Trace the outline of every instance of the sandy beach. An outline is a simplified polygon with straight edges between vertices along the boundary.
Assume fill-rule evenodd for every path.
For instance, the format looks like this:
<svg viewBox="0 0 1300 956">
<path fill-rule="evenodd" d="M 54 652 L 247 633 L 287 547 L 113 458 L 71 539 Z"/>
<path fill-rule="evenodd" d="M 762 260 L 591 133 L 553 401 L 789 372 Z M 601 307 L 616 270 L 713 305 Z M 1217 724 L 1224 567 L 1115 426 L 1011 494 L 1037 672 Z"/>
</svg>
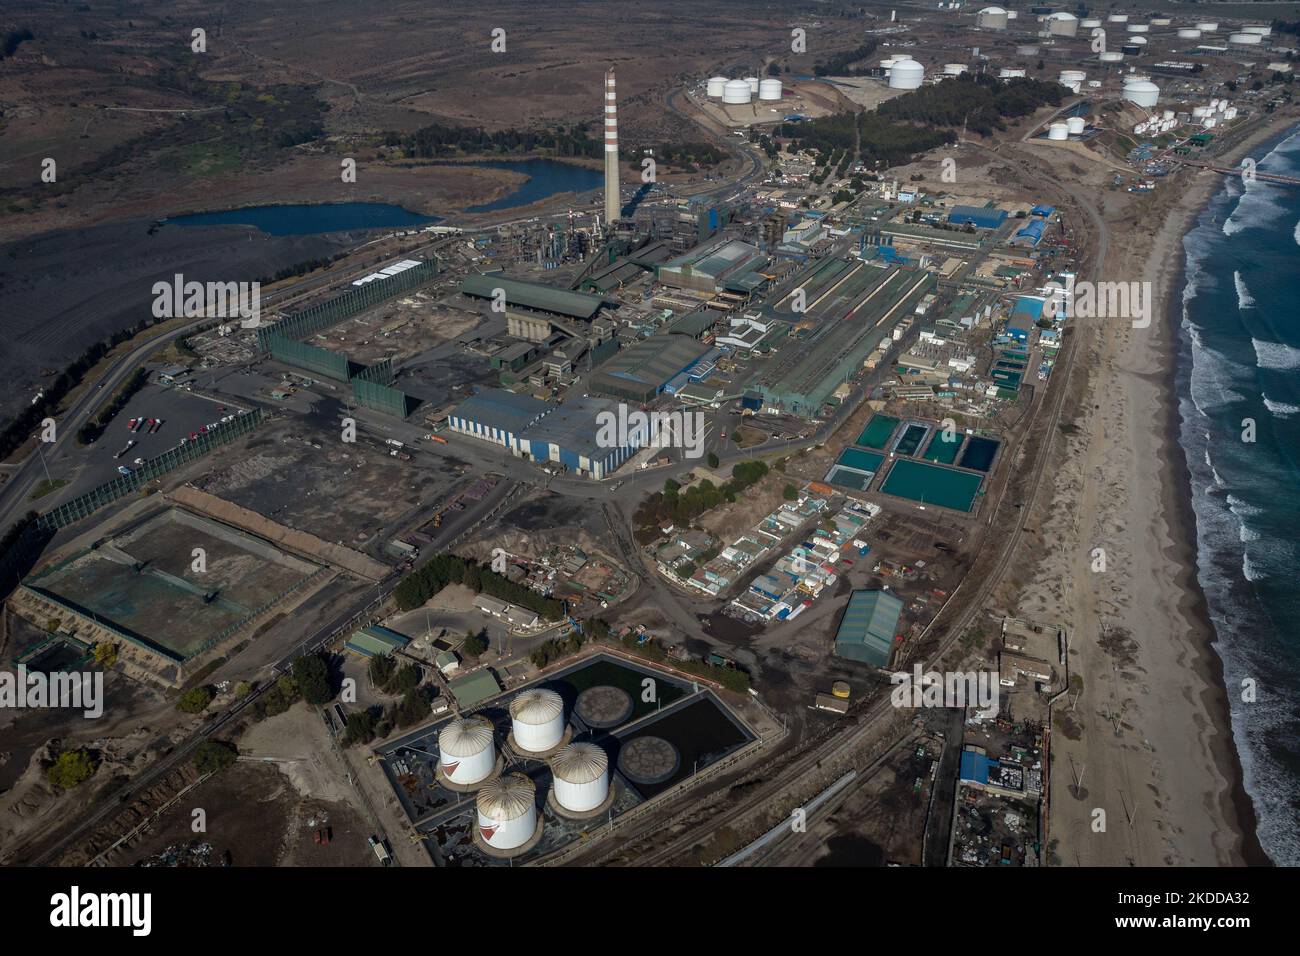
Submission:
<svg viewBox="0 0 1300 956">
<path fill-rule="evenodd" d="M 1178 440 L 1175 371 L 1185 233 L 1221 183 L 1220 174 L 1183 172 L 1147 197 L 1099 192 L 1110 239 L 1106 260 L 1093 281 L 1149 281 L 1156 297 L 1150 328 L 1134 329 L 1128 318 L 1074 320 L 1080 340 L 1077 413 L 1056 454 L 1055 491 L 1026 522 L 1035 538 L 1020 593 L 1004 596 L 1017 614 L 1037 620 L 1064 622 L 1070 631 L 1070 672 L 1083 680 L 1054 710 L 1048 858 L 1063 865 L 1166 866 L 1267 864 L 1254 833 L 1255 821 L 1232 738 L 1220 662 L 1211 645 L 1214 636 L 1196 577 L 1196 541 L 1185 462 Z M 1224 158 L 1235 161 L 1297 120 L 1276 117 L 1247 136 Z"/>
</svg>

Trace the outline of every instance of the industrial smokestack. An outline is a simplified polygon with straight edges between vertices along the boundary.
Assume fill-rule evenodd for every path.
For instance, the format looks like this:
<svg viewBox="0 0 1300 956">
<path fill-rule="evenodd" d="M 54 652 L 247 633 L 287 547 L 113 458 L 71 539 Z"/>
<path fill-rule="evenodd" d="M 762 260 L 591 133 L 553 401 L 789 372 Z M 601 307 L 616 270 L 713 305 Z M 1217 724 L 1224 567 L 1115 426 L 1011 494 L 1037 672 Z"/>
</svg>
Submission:
<svg viewBox="0 0 1300 956">
<path fill-rule="evenodd" d="M 610 67 L 605 76 L 605 216 L 607 229 L 619 218 L 621 210 L 618 163 L 618 144 L 615 81 L 615 71 Z"/>
</svg>

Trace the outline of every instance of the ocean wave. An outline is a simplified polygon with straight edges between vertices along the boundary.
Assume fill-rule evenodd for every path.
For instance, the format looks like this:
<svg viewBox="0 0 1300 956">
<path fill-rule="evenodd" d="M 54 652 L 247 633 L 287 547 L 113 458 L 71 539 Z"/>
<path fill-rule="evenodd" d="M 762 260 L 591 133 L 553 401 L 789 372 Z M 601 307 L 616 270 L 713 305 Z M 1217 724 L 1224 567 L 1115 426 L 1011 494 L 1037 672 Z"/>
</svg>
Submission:
<svg viewBox="0 0 1300 956">
<path fill-rule="evenodd" d="M 1285 343 L 1262 340 L 1252 337 L 1252 342 L 1257 358 L 1257 367 L 1261 369 L 1280 371 L 1285 371 L 1300 368 L 1300 349 Z"/>
<path fill-rule="evenodd" d="M 1256 302 L 1239 271 L 1234 271 L 1233 276 L 1238 299 L 1239 309 L 1255 308 Z"/>
<path fill-rule="evenodd" d="M 1297 245 L 1300 245 L 1300 221 L 1298 221 L 1294 229 L 1293 236 Z"/>
<path fill-rule="evenodd" d="M 1266 407 L 1270 413 L 1276 417 L 1280 417 L 1284 418 L 1300 412 L 1300 406 L 1288 403 L 1273 400 L 1265 396 L 1264 401 Z"/>
<path fill-rule="evenodd" d="M 1186 316 L 1182 324 L 1186 330 L 1192 345 L 1192 361 L 1190 379 L 1190 396 L 1197 411 L 1204 417 L 1208 417 L 1209 410 L 1245 400 L 1247 395 L 1238 389 L 1238 380 L 1246 370 L 1222 354 L 1204 345 L 1200 331 Z"/>
<path fill-rule="evenodd" d="M 1231 237 L 1248 228 L 1261 228 L 1267 226 L 1286 212 L 1281 191 L 1274 185 L 1257 180 L 1251 180 L 1246 183 L 1244 189 L 1239 195 L 1237 203 L 1223 222 L 1222 231 L 1224 236 Z"/>
</svg>

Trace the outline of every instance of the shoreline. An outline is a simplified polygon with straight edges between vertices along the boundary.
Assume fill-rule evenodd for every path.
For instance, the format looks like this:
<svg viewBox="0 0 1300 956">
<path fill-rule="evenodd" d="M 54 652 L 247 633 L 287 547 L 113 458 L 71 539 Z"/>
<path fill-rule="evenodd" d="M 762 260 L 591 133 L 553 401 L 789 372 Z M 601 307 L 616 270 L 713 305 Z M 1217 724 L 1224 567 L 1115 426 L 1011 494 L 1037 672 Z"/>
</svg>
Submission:
<svg viewBox="0 0 1300 956">
<path fill-rule="evenodd" d="M 1187 280 L 1184 239 L 1225 186 L 1222 174 L 1200 174 L 1206 178 L 1191 187 L 1170 217 L 1180 236 L 1173 249 L 1175 268 L 1168 269 L 1156 295 L 1164 295 L 1167 338 L 1157 347 L 1166 369 L 1161 385 L 1164 446 L 1159 451 L 1162 477 L 1160 495 L 1162 510 L 1167 512 L 1173 539 L 1166 554 L 1178 569 L 1176 580 L 1185 593 L 1177 609 L 1194 631 L 1193 638 L 1199 651 L 1194 667 L 1207 685 L 1200 695 L 1202 707 L 1222 736 L 1210 742 L 1211 751 L 1231 786 L 1220 796 L 1224 817 L 1235 821 L 1242 863 L 1251 866 L 1274 866 L 1258 837 L 1258 815 L 1246 787 L 1239 744 L 1234 735 L 1223 661 L 1215 645 L 1219 639 L 1199 577 L 1199 527 L 1193 504 L 1191 475 L 1182 441 L 1179 380 L 1182 346 L 1182 296 Z M 1284 122 L 1269 122 L 1217 158 L 1235 164 L 1251 149 L 1284 138 L 1300 124 L 1300 117 L 1287 117 Z M 1158 242 L 1151 255 L 1152 262 L 1159 259 Z"/>
</svg>

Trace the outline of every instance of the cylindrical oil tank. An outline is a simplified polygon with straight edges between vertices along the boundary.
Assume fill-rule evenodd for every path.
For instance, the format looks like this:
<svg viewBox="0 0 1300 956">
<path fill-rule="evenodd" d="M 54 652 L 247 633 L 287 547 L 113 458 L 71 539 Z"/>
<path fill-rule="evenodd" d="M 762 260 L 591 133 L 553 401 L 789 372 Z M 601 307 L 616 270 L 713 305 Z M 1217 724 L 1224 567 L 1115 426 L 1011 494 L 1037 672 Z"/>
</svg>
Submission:
<svg viewBox="0 0 1300 956">
<path fill-rule="evenodd" d="M 992 6 L 981 9 L 977 14 L 976 23 L 979 28 L 997 30 L 1006 30 L 1008 21 L 1008 10 L 997 6 Z"/>
<path fill-rule="evenodd" d="M 600 806 L 607 798 L 609 791 L 608 757 L 600 746 L 589 742 L 580 742 L 568 745 L 560 750 L 551 761 L 555 798 L 561 808 L 577 813 L 588 812 Z"/>
<path fill-rule="evenodd" d="M 1166 27 L 1170 26 L 1172 22 L 1171 18 L 1165 17 L 1154 17 L 1150 19 L 1150 25 L 1160 27 Z"/>
<path fill-rule="evenodd" d="M 522 773 L 509 773 L 490 782 L 478 792 L 476 800 L 478 823 L 480 834 L 487 845 L 497 850 L 511 850 L 522 846 L 530 840 L 537 828 L 537 815 L 535 783 Z"/>
<path fill-rule="evenodd" d="M 1238 114 L 1238 108 L 1229 106 L 1223 110 L 1223 116 L 1224 120 L 1232 120 L 1236 118 Z"/>
<path fill-rule="evenodd" d="M 720 76 L 710 77 L 707 83 L 707 96 L 711 98 L 721 98 L 728 78 Z"/>
<path fill-rule="evenodd" d="M 1202 119 L 1212 114 L 1212 109 L 1207 106 L 1197 106 L 1193 108 L 1192 113 L 1193 118 L 1198 119 Z"/>
<path fill-rule="evenodd" d="M 1079 83 L 1085 80 L 1087 75 L 1085 71 L 1075 70 L 1061 70 L 1058 76 L 1058 81 L 1064 85 Z"/>
<path fill-rule="evenodd" d="M 1198 22 L 1195 27 L 1205 33 L 1211 33 L 1217 31 L 1219 27 L 1218 22 L 1208 21 L 1203 22 Z"/>
<path fill-rule="evenodd" d="M 760 79 L 754 76 L 744 78 L 750 89 L 751 96 L 755 95 L 759 92 L 760 86 Z"/>
<path fill-rule="evenodd" d="M 943 70 L 944 75 L 951 76 L 958 76 L 968 71 L 968 65 L 959 63 L 949 63 L 944 65 Z"/>
<path fill-rule="evenodd" d="M 1162 115 L 1162 119 L 1167 121 L 1174 120 L 1176 115 L 1174 110 L 1164 110 Z"/>
<path fill-rule="evenodd" d="M 1145 108 L 1151 108 L 1157 104 L 1159 93 L 1158 87 L 1154 84 L 1145 80 L 1125 82 L 1122 93 L 1122 98 Z"/>
<path fill-rule="evenodd" d="M 1073 116 L 1066 119 L 1067 129 L 1068 133 L 1072 135 L 1079 135 L 1085 132 L 1086 126 L 1086 121 L 1081 117 L 1077 116 Z"/>
<path fill-rule="evenodd" d="M 1121 52 L 1126 56 L 1136 56 L 1142 53 L 1142 47 L 1133 43 L 1125 43 L 1121 48 Z"/>
<path fill-rule="evenodd" d="M 1256 34 L 1262 37 L 1266 37 L 1270 36 L 1272 31 L 1271 26 L 1261 25 L 1250 25 L 1242 27 L 1240 32 L 1250 34 Z"/>
<path fill-rule="evenodd" d="M 495 768 L 496 759 L 492 726 L 487 720 L 478 717 L 453 720 L 439 732 L 438 741 L 440 767 L 445 777 L 453 783 L 466 786 L 476 784 L 490 776 Z"/>
<path fill-rule="evenodd" d="M 725 84 L 722 99 L 723 103 L 735 105 L 750 103 L 752 96 L 749 85 L 745 80 L 741 79 L 730 80 Z"/>
<path fill-rule="evenodd" d="M 1024 44 L 1016 47 L 1016 56 L 1029 57 L 1038 56 L 1040 52 L 1040 46 L 1032 44 Z"/>
<path fill-rule="evenodd" d="M 895 89 L 918 89 L 922 84 L 925 70 L 919 62 L 909 59 L 905 59 L 896 62 L 889 71 L 889 87 Z"/>
<path fill-rule="evenodd" d="M 1006 15 L 1008 20 L 1009 21 L 1018 19 L 1019 15 L 1017 11 L 1013 10 L 1008 10 Z"/>
<path fill-rule="evenodd" d="M 1076 36 L 1079 24 L 1078 19 L 1073 15 L 1062 11 L 1051 15 L 1048 19 L 1048 33 L 1055 36 L 1072 37 Z"/>
<path fill-rule="evenodd" d="M 1233 33 L 1228 36 L 1228 43 L 1233 45 L 1250 46 L 1261 44 L 1262 40 L 1261 36 L 1257 34 L 1243 33 Z"/>
<path fill-rule="evenodd" d="M 763 101 L 779 101 L 783 95 L 783 89 L 781 80 L 776 78 L 765 78 L 760 81 L 759 92 L 759 99 Z"/>
<path fill-rule="evenodd" d="M 1107 16 L 1107 22 L 1114 23 L 1127 23 L 1129 18 L 1127 14 L 1111 14 Z"/>
<path fill-rule="evenodd" d="M 1197 28 L 1180 28 L 1177 32 L 1177 37 L 1180 39 L 1199 39 L 1202 35 L 1202 31 Z"/>
<path fill-rule="evenodd" d="M 1101 27 L 1101 20 L 1097 18 L 1085 18 L 1080 23 L 1081 28 L 1089 30 Z"/>
<path fill-rule="evenodd" d="M 1099 54 L 1099 61 L 1109 63 L 1121 62 L 1123 59 L 1123 54 L 1118 51 L 1109 50 Z"/>
<path fill-rule="evenodd" d="M 1066 123 L 1062 122 L 1054 122 L 1050 124 L 1048 131 L 1048 139 L 1055 141 L 1063 141 L 1068 139 L 1068 127 Z"/>
<path fill-rule="evenodd" d="M 1149 32 L 1149 25 L 1140 23 L 1127 24 L 1126 31 L 1131 34 L 1144 34 Z"/>
<path fill-rule="evenodd" d="M 552 750 L 561 743 L 565 728 L 563 700 L 557 692 L 543 688 L 532 688 L 519 693 L 509 704 L 514 742 L 518 748 L 531 753 L 542 753 Z"/>
<path fill-rule="evenodd" d="M 1026 76 L 1026 71 L 1022 68 L 1001 68 L 999 72 L 999 79 L 1022 78 Z"/>
</svg>

